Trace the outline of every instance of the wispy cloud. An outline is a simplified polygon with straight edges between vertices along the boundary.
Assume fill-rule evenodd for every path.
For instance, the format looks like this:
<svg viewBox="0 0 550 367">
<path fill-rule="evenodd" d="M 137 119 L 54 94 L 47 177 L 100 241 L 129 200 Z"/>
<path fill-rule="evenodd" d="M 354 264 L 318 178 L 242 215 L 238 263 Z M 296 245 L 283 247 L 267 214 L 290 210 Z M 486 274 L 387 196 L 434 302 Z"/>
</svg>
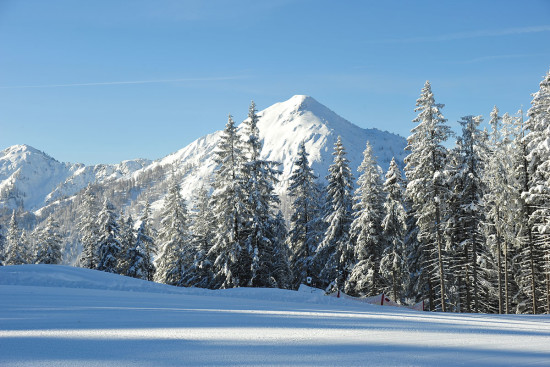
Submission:
<svg viewBox="0 0 550 367">
<path fill-rule="evenodd" d="M 511 35 L 517 35 L 533 33 L 550 32 L 550 25 L 540 25 L 542 26 L 537 26 L 517 28 L 513 28 L 490 30 L 483 30 L 436 35 L 424 37 L 403 38 L 397 39 L 389 39 L 373 40 L 369 43 L 410 43 L 433 42 L 451 41 L 456 40 L 490 37 L 499 37 Z"/>
<path fill-rule="evenodd" d="M 245 76 L 220 76 L 218 77 L 210 77 L 188 78 L 165 79 L 151 80 L 118 81 L 98 82 L 77 83 L 59 84 L 30 85 L 2 86 L 0 86 L 0 89 L 12 89 L 35 88 L 47 88 L 70 87 L 95 86 L 127 85 L 136 84 L 152 84 L 186 82 L 204 82 L 215 81 L 234 80 L 246 78 Z"/>
</svg>

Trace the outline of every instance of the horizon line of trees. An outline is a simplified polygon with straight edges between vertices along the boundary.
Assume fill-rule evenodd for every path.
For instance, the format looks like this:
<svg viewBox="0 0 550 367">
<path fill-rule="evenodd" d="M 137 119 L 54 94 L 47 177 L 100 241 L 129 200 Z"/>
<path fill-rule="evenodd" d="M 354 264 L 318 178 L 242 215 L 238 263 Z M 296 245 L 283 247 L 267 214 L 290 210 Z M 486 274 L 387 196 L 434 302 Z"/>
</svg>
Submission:
<svg viewBox="0 0 550 367">
<path fill-rule="evenodd" d="M 106 199 L 102 200 L 92 184 L 84 190 L 79 210 L 78 229 L 82 251 L 78 262 L 80 266 L 178 286 L 211 288 L 254 287 L 274 287 L 294 289 L 307 282 L 330 292 L 341 290 L 353 296 L 371 296 L 385 293 L 401 304 L 412 304 L 425 299 L 431 311 L 502 313 L 550 313 L 550 71 L 543 79 L 524 120 L 522 110 L 517 115 L 501 114 L 495 105 L 490 115 L 489 129 L 481 129 L 482 116 L 464 116 L 459 122 L 463 130 L 452 149 L 445 146 L 453 135 L 442 113 L 444 105 L 436 103 L 429 81 L 425 84 L 417 101 L 415 124 L 407 141 L 404 177 L 395 158 L 383 174 L 367 141 L 356 182 L 339 136 L 334 147 L 334 159 L 323 187 L 311 168 L 305 142 L 300 144 L 287 192 L 292 201 L 290 219 L 287 224 L 280 209 L 280 200 L 274 189 L 279 177 L 278 163 L 262 159 L 256 107 L 251 103 L 241 137 L 230 115 L 215 153 L 216 168 L 210 188 L 202 186 L 188 208 L 175 175 L 171 178 L 157 228 L 152 223 L 150 206 L 147 201 L 137 226 L 130 215 L 126 218 Z M 63 237 L 53 215 L 30 234 L 19 229 L 14 210 L 5 236 L 0 230 L 0 264 L 61 263 Z"/>
</svg>

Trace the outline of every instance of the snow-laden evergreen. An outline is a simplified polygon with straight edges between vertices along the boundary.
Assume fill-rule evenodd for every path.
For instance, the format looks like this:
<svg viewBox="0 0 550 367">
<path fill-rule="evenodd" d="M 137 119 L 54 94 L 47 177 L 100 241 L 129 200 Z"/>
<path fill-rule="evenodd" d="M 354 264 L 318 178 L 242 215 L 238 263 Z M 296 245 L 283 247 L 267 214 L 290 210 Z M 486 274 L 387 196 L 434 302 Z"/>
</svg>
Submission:
<svg viewBox="0 0 550 367">
<path fill-rule="evenodd" d="M 493 270 L 494 260 L 486 249 L 483 231 L 483 223 L 485 223 L 483 194 L 485 190 L 482 180 L 486 152 L 486 138 L 478 127 L 482 120 L 481 116 L 465 116 L 459 122 L 462 127 L 462 136 L 457 139 L 457 160 L 451 189 L 456 197 L 457 206 L 453 214 L 456 215 L 455 235 L 456 245 L 459 254 L 463 254 L 460 266 L 455 269 L 453 278 L 461 280 L 461 306 L 464 311 L 471 312 L 489 312 L 491 305 L 486 302 L 488 298 L 482 294 L 493 293 L 490 274 Z"/>
<path fill-rule="evenodd" d="M 181 188 L 176 177 L 172 177 L 170 188 L 163 207 L 161 225 L 157 240 L 160 250 L 156 263 L 157 271 L 155 275 L 156 282 L 179 286 L 183 285 L 183 278 L 185 273 L 192 263 L 192 247 L 190 246 L 189 217 L 185 202 L 181 195 Z"/>
<path fill-rule="evenodd" d="M 383 287 L 380 270 L 382 252 L 385 247 L 385 239 L 383 235 L 382 222 L 384 216 L 383 209 L 384 195 L 381 174 L 372 150 L 371 144 L 367 141 L 363 160 L 358 170 L 361 174 L 357 181 L 357 187 L 354 197 L 354 203 L 352 207 L 354 220 L 351 224 L 350 233 L 352 246 L 352 257 L 347 259 L 346 265 L 350 264 L 352 268 L 346 281 L 345 292 L 353 295 L 372 296 L 379 294 Z"/>
<path fill-rule="evenodd" d="M 61 244 L 63 239 L 58 224 L 52 215 L 50 215 L 47 220 L 46 225 L 38 232 L 38 241 L 35 245 L 36 249 L 35 262 L 37 264 L 60 264 L 62 260 Z"/>
<path fill-rule="evenodd" d="M 242 170 L 243 188 L 245 200 L 244 245 L 246 249 L 243 264 L 243 279 L 247 286 L 266 287 L 284 287 L 288 286 L 277 275 L 275 264 L 280 260 L 280 256 L 286 255 L 284 238 L 280 238 L 278 231 L 284 227 L 281 216 L 277 215 L 276 208 L 280 201 L 274 190 L 274 185 L 278 182 L 277 177 L 280 173 L 277 167 L 279 163 L 261 159 L 260 153 L 262 149 L 262 144 L 259 137 L 258 118 L 254 102 L 252 102 L 249 108 L 248 118 L 245 122 L 244 131 L 244 151 L 246 159 Z"/>
<path fill-rule="evenodd" d="M 242 169 L 244 161 L 241 141 L 236 129 L 233 119 L 229 116 L 225 129 L 220 137 L 218 147 L 215 154 L 216 169 L 213 182 L 213 190 L 210 201 L 211 212 L 213 217 L 214 235 L 212 246 L 207 254 L 213 265 L 214 277 L 211 288 L 228 288 L 242 286 L 242 266 L 241 259 L 246 250 L 243 241 L 244 236 L 243 232 L 245 208 L 242 177 Z"/>
<path fill-rule="evenodd" d="M 385 247 L 382 252 L 380 264 L 380 275 L 382 283 L 382 289 L 383 293 L 391 295 L 394 301 L 404 303 L 409 280 L 407 262 L 407 255 L 404 241 L 406 228 L 406 213 L 403 201 L 403 180 L 398 166 L 394 158 L 386 174 L 383 189 L 386 194 L 386 199 L 384 203 L 384 217 L 382 221 L 382 225 Z"/>
<path fill-rule="evenodd" d="M 312 279 L 318 275 L 315 272 L 313 259 L 322 235 L 321 229 L 322 213 L 320 202 L 320 191 L 316 181 L 317 177 L 310 166 L 304 141 L 300 146 L 297 158 L 294 164 L 295 168 L 289 180 L 288 194 L 292 199 L 292 214 L 290 220 L 290 226 L 287 241 L 291 253 L 290 258 L 290 262 L 293 273 L 292 286 L 297 289 L 300 284 L 306 284 L 308 278 Z"/>
<path fill-rule="evenodd" d="M 120 273 L 121 268 L 119 260 L 122 255 L 122 249 L 120 241 L 120 230 L 118 220 L 118 215 L 114 206 L 107 200 L 105 200 L 102 208 L 98 215 L 97 221 L 98 225 L 98 240 L 97 245 L 98 257 L 97 270 L 113 273 Z"/>
<path fill-rule="evenodd" d="M 89 185 L 83 193 L 83 199 L 79 209 L 79 217 L 78 228 L 80 235 L 80 242 L 82 247 L 82 251 L 78 262 L 80 266 L 91 269 L 96 269 L 98 262 L 98 245 L 99 229 L 97 221 L 99 210 L 99 204 L 97 196 L 94 186 Z"/>
<path fill-rule="evenodd" d="M 327 199 L 329 207 L 325 220 L 328 226 L 325 232 L 324 237 L 317 250 L 315 261 L 321 267 L 320 279 L 329 290 L 338 290 L 343 289 L 346 280 L 355 264 L 354 249 L 350 236 L 350 230 L 353 219 L 352 208 L 353 200 L 352 195 L 353 185 L 353 177 L 342 141 L 338 138 L 333 151 L 334 160 L 329 169 L 327 193 Z"/>
<path fill-rule="evenodd" d="M 530 108 L 527 113 L 528 117 L 526 124 L 527 133 L 524 138 L 527 151 L 528 172 L 529 176 L 528 187 L 523 194 L 529 207 L 529 223 L 532 228 L 533 236 L 533 251 L 537 253 L 533 266 L 538 274 L 533 274 L 534 280 L 534 301 L 541 306 L 532 306 L 538 312 L 545 311 L 550 314 L 550 184 L 550 70 L 540 83 L 539 91 L 534 93 Z"/>
<path fill-rule="evenodd" d="M 210 198 L 206 186 L 201 186 L 198 191 L 193 203 L 190 231 L 192 235 L 191 242 L 194 253 L 193 263 L 188 271 L 185 275 L 185 283 L 189 285 L 203 288 L 207 288 L 212 285 L 214 276 L 211 262 L 208 256 L 209 251 L 212 246 L 215 233 L 212 224 L 212 215 Z"/>
<path fill-rule="evenodd" d="M 136 232 L 134 246 L 129 248 L 127 256 L 128 262 L 128 266 L 127 275 L 136 278 L 152 281 L 156 270 L 153 262 L 153 258 L 156 254 L 156 246 L 154 240 L 154 234 L 150 227 L 150 222 L 149 218 L 150 214 L 150 204 L 146 202 L 140 224 Z"/>
<path fill-rule="evenodd" d="M 419 229 L 418 237 L 424 247 L 422 251 L 428 251 L 428 262 L 422 265 L 427 274 L 424 278 L 428 283 L 430 290 L 429 294 L 436 294 L 442 311 L 446 311 L 446 296 L 445 277 L 448 272 L 445 268 L 446 256 L 444 252 L 443 223 L 445 202 L 448 196 L 448 190 L 446 186 L 445 172 L 447 161 L 447 149 L 444 144 L 452 133 L 440 111 L 445 105 L 436 103 L 428 80 L 422 89 L 420 97 L 417 101 L 415 111 L 420 113 L 414 120 L 418 125 L 411 130 L 412 134 L 408 139 L 407 150 L 411 152 L 405 159 L 406 166 L 405 171 L 408 182 L 406 190 L 406 194 L 412 204 Z"/>
<path fill-rule="evenodd" d="M 6 249 L 4 265 L 17 265 L 24 264 L 28 263 L 28 257 L 27 255 L 28 249 L 26 248 L 27 244 L 23 236 L 24 231 L 21 231 L 18 225 L 16 213 L 17 212 L 13 211 L 8 227 L 8 230 L 6 238 Z"/>
</svg>

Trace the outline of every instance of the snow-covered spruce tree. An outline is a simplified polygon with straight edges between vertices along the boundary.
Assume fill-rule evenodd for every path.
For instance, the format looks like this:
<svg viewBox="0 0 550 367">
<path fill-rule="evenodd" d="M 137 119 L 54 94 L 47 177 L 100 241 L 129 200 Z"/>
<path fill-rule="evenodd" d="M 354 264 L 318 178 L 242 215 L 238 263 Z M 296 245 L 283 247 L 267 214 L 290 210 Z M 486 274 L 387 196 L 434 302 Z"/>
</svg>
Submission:
<svg viewBox="0 0 550 367">
<path fill-rule="evenodd" d="M 403 202 L 403 182 L 400 170 L 394 158 L 393 157 L 389 168 L 385 176 L 386 179 L 383 186 L 384 191 L 387 195 L 384 205 L 384 211 L 385 215 L 382 221 L 382 225 L 385 247 L 383 250 L 380 265 L 380 273 L 382 280 L 384 294 L 391 294 L 393 298 L 396 302 L 404 302 L 405 293 L 408 287 L 408 279 L 407 256 L 404 242 L 406 226 L 406 214 Z"/>
<path fill-rule="evenodd" d="M 517 214 L 514 218 L 517 226 L 516 239 L 516 245 L 518 248 L 518 252 L 516 261 L 520 270 L 516 276 L 518 282 L 519 292 L 514 297 L 514 301 L 517 305 L 516 313 L 537 313 L 540 303 L 540 292 L 541 276 L 540 261 L 542 254 L 539 247 L 535 245 L 530 219 L 533 209 L 531 205 L 526 201 L 526 194 L 529 190 L 529 186 L 532 173 L 528 159 L 528 142 L 525 138 L 529 131 L 523 119 L 523 110 L 518 111 L 517 125 L 518 123 L 520 131 L 515 141 L 516 153 L 514 177 L 517 183 L 518 196 L 516 196 L 517 202 Z"/>
<path fill-rule="evenodd" d="M 35 264 L 60 264 L 62 260 L 61 244 L 63 239 L 61 235 L 59 226 L 52 215 L 50 215 L 47 220 L 46 224 L 39 232 L 36 247 Z"/>
<path fill-rule="evenodd" d="M 342 248 L 342 256 L 345 260 L 343 268 L 352 267 L 349 278 L 345 278 L 345 292 L 352 295 L 371 296 L 379 294 L 382 290 L 383 286 L 380 270 L 380 264 L 382 252 L 385 247 L 384 238 L 382 231 L 382 221 L 384 217 L 383 208 L 384 198 L 383 187 L 380 170 L 372 153 L 371 143 L 367 141 L 362 162 L 358 169 L 361 174 L 357 181 L 357 187 L 354 198 L 355 202 L 352 207 L 354 220 L 351 224 L 350 231 L 351 242 L 349 238 L 346 246 L 350 246 L 352 253 L 347 253 L 348 248 Z"/>
<path fill-rule="evenodd" d="M 333 151 L 334 162 L 329 168 L 327 195 L 330 204 L 330 208 L 325 219 L 328 226 L 323 239 L 318 248 L 314 260 L 321 268 L 319 280 L 328 291 L 341 290 L 355 263 L 354 250 L 350 237 L 350 229 L 353 219 L 352 204 L 353 177 L 346 155 L 346 151 L 339 136 Z"/>
<path fill-rule="evenodd" d="M 318 276 L 314 273 L 313 260 L 319 241 L 321 235 L 320 230 L 321 211 L 318 200 L 320 194 L 315 175 L 309 164 L 308 157 L 305 146 L 305 142 L 302 141 L 299 147 L 298 156 L 294 164 L 295 168 L 289 179 L 289 186 L 288 191 L 289 195 L 292 199 L 292 213 L 290 221 L 290 229 L 288 234 L 287 241 L 291 253 L 290 258 L 291 268 L 293 272 L 292 287 L 296 290 L 301 283 L 305 283 L 308 277 L 312 278 Z"/>
<path fill-rule="evenodd" d="M 80 240 L 82 247 L 82 252 L 78 260 L 79 266 L 91 269 L 96 269 L 98 262 L 98 246 L 99 230 L 97 221 L 99 210 L 99 205 L 95 186 L 90 185 L 84 190 L 82 203 L 78 209 L 78 222 L 77 226 L 80 234 Z"/>
<path fill-rule="evenodd" d="M 6 239 L 6 244 L 5 265 L 19 265 L 27 263 L 26 254 L 26 248 L 25 250 L 26 243 L 21 241 L 21 236 L 22 234 L 17 222 L 16 213 L 17 212 L 13 211 L 9 224 Z"/>
<path fill-rule="evenodd" d="M 212 212 L 210 208 L 210 199 L 208 190 L 205 186 L 201 186 L 198 191 L 196 198 L 194 200 L 192 213 L 190 230 L 192 234 L 191 241 L 191 246 L 193 247 L 194 257 L 193 262 L 188 272 L 186 273 L 184 282 L 190 286 L 207 288 L 212 284 L 213 280 L 212 264 L 207 256 L 212 244 L 214 236 L 214 229 L 212 225 Z"/>
<path fill-rule="evenodd" d="M 121 256 L 120 231 L 118 220 L 118 216 L 115 207 L 105 198 L 102 210 L 99 212 L 97 221 L 98 227 L 98 235 L 99 235 L 97 244 L 98 254 L 98 263 L 96 269 L 102 271 L 113 273 L 120 273 L 119 259 Z"/>
<path fill-rule="evenodd" d="M 118 266 L 120 274 L 128 275 L 128 271 L 130 266 L 130 249 L 135 247 L 136 236 L 134 227 L 135 223 L 132 217 L 128 215 L 128 218 L 124 219 L 123 213 L 121 210 L 118 223 L 120 234 L 119 238 L 120 246 L 119 264 Z"/>
<path fill-rule="evenodd" d="M 127 256 L 128 262 L 128 268 L 126 275 L 136 278 L 152 281 L 154 278 L 155 268 L 151 257 L 156 254 L 154 242 L 149 223 L 150 209 L 150 205 L 148 200 L 145 205 L 144 212 L 141 218 L 141 222 L 136 234 L 135 242 L 133 247 L 129 248 Z"/>
<path fill-rule="evenodd" d="M 429 252 L 424 248 L 424 244 L 418 240 L 418 227 L 416 223 L 416 217 L 411 203 L 407 201 L 405 196 L 404 200 L 406 211 L 406 217 L 405 221 L 406 227 L 404 238 L 405 253 L 407 254 L 407 268 L 409 273 L 408 282 L 408 287 L 406 291 L 406 297 L 407 303 L 415 304 L 422 301 L 429 300 L 429 304 L 425 305 L 426 309 L 434 310 L 435 306 L 433 303 L 434 298 L 433 291 L 433 287 L 429 280 L 428 272 L 424 265 L 429 263 L 428 258 Z"/>
<path fill-rule="evenodd" d="M 485 159 L 483 179 L 487 189 L 484 196 L 486 237 L 494 258 L 496 258 L 498 313 L 510 313 L 510 259 L 511 246 L 515 237 L 515 224 L 511 217 L 516 210 L 513 189 L 514 185 L 513 176 L 513 145 L 511 139 L 513 133 L 512 118 L 507 114 L 501 117 L 498 109 L 495 105 L 491 113 L 490 125 L 491 129 L 488 142 L 488 153 Z"/>
<path fill-rule="evenodd" d="M 452 190 L 457 199 L 458 206 L 456 210 L 457 218 L 456 235 L 459 252 L 464 254 L 460 270 L 455 274 L 455 278 L 460 277 L 465 290 L 461 303 L 467 312 L 489 312 L 490 308 L 486 295 L 491 293 L 491 281 L 488 266 L 492 266 L 492 261 L 487 262 L 486 259 L 490 257 L 486 247 L 482 224 L 485 222 L 483 194 L 485 188 L 482 179 L 485 158 L 487 154 L 486 149 L 485 138 L 478 127 L 482 120 L 481 116 L 464 116 L 460 122 L 462 129 L 462 136 L 457 139 L 457 165 Z M 479 266 L 486 263 L 486 267 Z"/>
<path fill-rule="evenodd" d="M 283 280 L 278 278 L 275 265 L 280 259 L 276 258 L 281 255 L 277 251 L 282 245 L 277 231 L 285 226 L 279 221 L 283 218 L 276 214 L 275 209 L 279 203 L 279 199 L 274 190 L 274 186 L 278 181 L 277 177 L 281 172 L 276 168 L 280 163 L 261 159 L 260 155 L 262 147 L 257 124 L 259 119 L 253 100 L 249 108 L 248 118 L 244 123 L 244 151 L 246 160 L 243 166 L 243 189 L 245 200 L 246 219 L 244 229 L 245 238 L 244 243 L 246 252 L 243 257 L 244 262 L 243 279 L 249 287 L 287 287 Z"/>
<path fill-rule="evenodd" d="M 165 198 L 164 206 L 161 213 L 161 226 L 157 241 L 160 246 L 160 254 L 157 260 L 157 272 L 154 279 L 158 282 L 178 286 L 183 286 L 183 279 L 184 275 L 192 263 L 192 256 L 190 243 L 189 222 L 187 208 L 181 194 L 181 188 L 175 177 L 173 177 L 168 194 Z"/>
<path fill-rule="evenodd" d="M 527 151 L 527 169 L 529 177 L 528 186 L 523 194 L 529 209 L 529 223 L 532 229 L 534 251 L 543 256 L 536 256 L 534 267 L 539 274 L 533 274 L 533 305 L 534 313 L 542 312 L 542 305 L 546 306 L 546 312 L 550 314 L 550 184 L 550 70 L 540 83 L 539 91 L 534 93 L 530 108 L 527 113 L 528 117 L 526 123 L 527 133 L 524 138 Z M 537 293 L 541 295 L 538 303 L 540 307 L 535 304 Z"/>
<path fill-rule="evenodd" d="M 242 168 L 243 162 L 242 145 L 233 120 L 230 115 L 228 121 L 220 139 L 215 154 L 215 161 L 218 166 L 214 174 L 213 189 L 210 201 L 210 206 L 215 228 L 212 246 L 207 255 L 213 265 L 214 278 L 210 288 L 231 288 L 245 285 L 242 274 L 241 259 L 246 250 L 243 242 L 243 225 L 245 209 L 242 176 Z"/>
<path fill-rule="evenodd" d="M 406 149 L 411 152 L 405 159 L 405 172 L 408 182 L 406 190 L 406 195 L 412 204 L 419 230 L 418 238 L 429 252 L 429 263 L 423 265 L 428 273 L 428 284 L 439 284 L 439 291 L 436 296 L 439 299 L 442 311 L 446 311 L 446 294 L 445 281 L 446 271 L 444 267 L 445 260 L 443 231 L 444 205 L 448 191 L 446 187 L 444 174 L 447 157 L 447 150 L 444 144 L 451 134 L 450 128 L 446 125 L 446 120 L 440 112 L 444 105 L 436 103 L 428 80 L 422 90 L 420 97 L 417 101 L 415 111 L 419 112 L 418 116 L 412 121 L 419 123 L 412 131 L 412 135 L 407 139 L 408 143 Z"/>
<path fill-rule="evenodd" d="M 502 116 L 504 135 L 502 149 L 500 154 L 503 158 L 505 175 L 507 185 L 501 186 L 505 203 L 502 207 L 503 224 L 501 234 L 503 238 L 502 243 L 503 259 L 504 287 L 503 292 L 505 313 L 510 313 L 517 305 L 512 302 L 514 295 L 519 294 L 519 287 L 515 276 L 520 274 L 517 261 L 518 246 L 516 245 L 520 239 L 518 235 L 521 231 L 519 228 L 522 222 L 519 218 L 523 218 L 520 212 L 521 204 L 521 187 L 516 179 L 515 171 L 517 162 L 519 161 L 517 145 L 516 143 L 521 135 L 521 127 L 517 123 L 517 119 L 515 119 L 507 113 Z"/>
</svg>

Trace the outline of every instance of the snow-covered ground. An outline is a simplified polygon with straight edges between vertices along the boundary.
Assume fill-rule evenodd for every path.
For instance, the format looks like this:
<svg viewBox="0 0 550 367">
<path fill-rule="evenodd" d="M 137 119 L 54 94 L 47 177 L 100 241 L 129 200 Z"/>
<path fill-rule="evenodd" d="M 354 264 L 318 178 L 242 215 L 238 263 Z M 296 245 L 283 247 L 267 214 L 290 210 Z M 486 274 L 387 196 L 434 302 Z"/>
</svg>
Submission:
<svg viewBox="0 0 550 367">
<path fill-rule="evenodd" d="M 371 305 L 309 293 L 272 289 L 240 289 L 213 291 L 197 289 L 181 289 L 90 270 L 61 266 L 24 265 L 0 267 L 0 366 L 181 366 L 185 365 L 258 366 L 288 365 L 317 366 L 550 366 L 550 316 L 440 314 Z"/>
</svg>

